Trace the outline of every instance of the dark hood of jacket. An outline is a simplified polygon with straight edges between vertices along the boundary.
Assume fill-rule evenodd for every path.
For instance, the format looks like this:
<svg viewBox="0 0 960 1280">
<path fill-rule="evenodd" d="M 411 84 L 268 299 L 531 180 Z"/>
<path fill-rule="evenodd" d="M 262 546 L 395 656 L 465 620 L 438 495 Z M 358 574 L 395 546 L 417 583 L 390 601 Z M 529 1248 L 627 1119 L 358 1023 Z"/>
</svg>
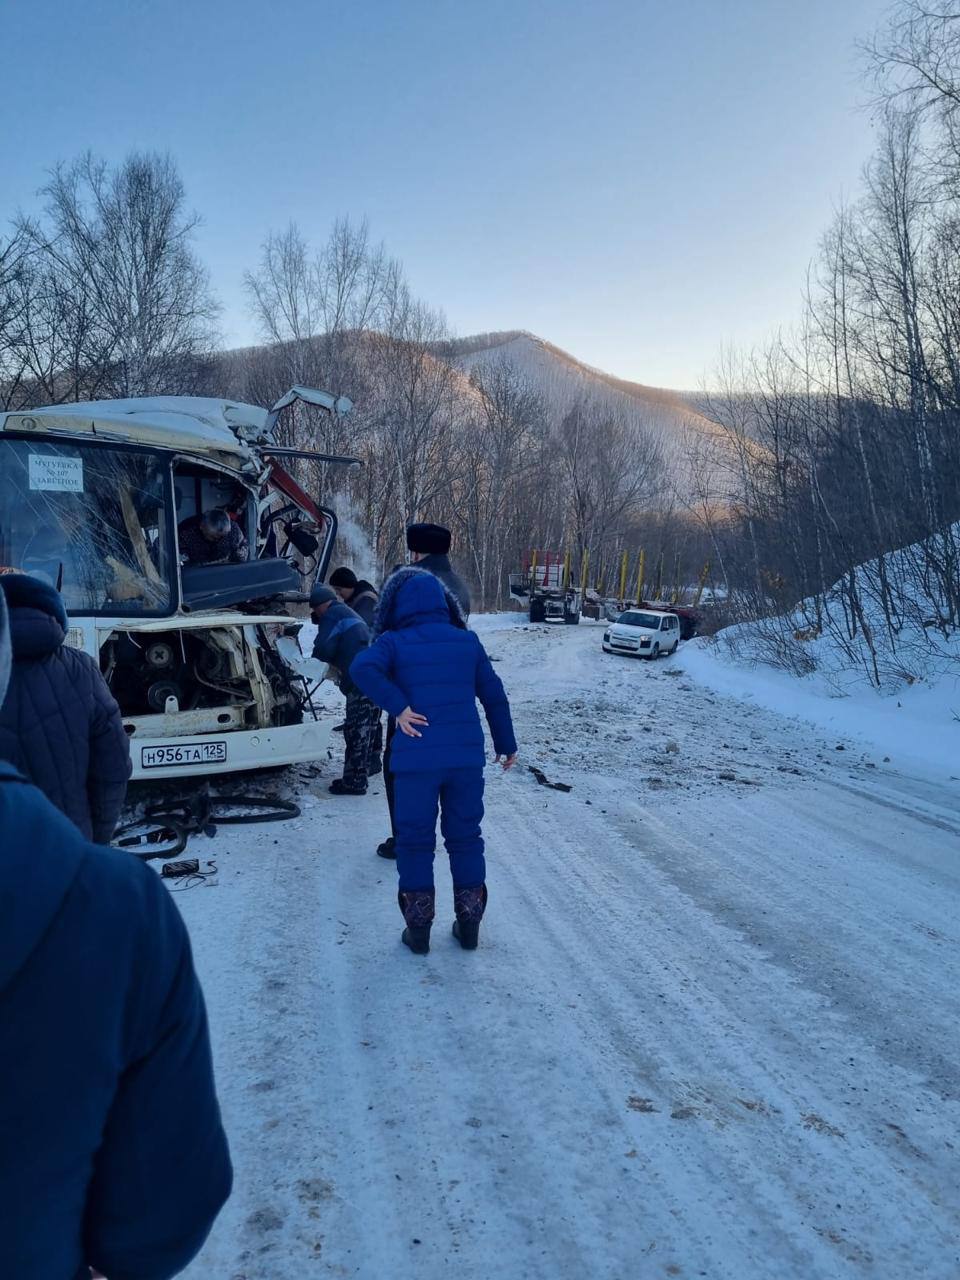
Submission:
<svg viewBox="0 0 960 1280">
<path fill-rule="evenodd" d="M 457 599 L 434 574 L 416 567 L 398 569 L 384 584 L 375 618 L 374 635 L 433 622 L 448 623 L 465 630 L 467 624 Z"/>
<path fill-rule="evenodd" d="M 66 611 L 61 596 L 53 587 L 26 574 L 5 574 L 0 577 L 0 585 L 10 612 L 10 633 L 14 659 L 39 658 L 55 652 L 63 643 L 68 624 Z"/>
<path fill-rule="evenodd" d="M 53 588 L 25 574 L 0 574 L 0 593 L 8 608 L 13 662 L 6 696 L 0 704 L 0 758 L 8 761 L 46 794 L 56 807 L 76 824 L 86 838 L 105 843 L 111 839 L 123 802 L 130 770 L 129 742 L 116 704 L 92 656 L 64 644 L 68 619 L 61 598 Z"/>
</svg>

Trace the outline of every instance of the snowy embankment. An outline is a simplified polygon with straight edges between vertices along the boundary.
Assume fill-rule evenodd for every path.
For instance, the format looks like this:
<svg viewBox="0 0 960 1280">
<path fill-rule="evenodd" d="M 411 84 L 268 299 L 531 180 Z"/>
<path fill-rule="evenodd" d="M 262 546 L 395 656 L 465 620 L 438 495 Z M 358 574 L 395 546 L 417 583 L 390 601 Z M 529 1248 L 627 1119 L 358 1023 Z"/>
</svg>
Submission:
<svg viewBox="0 0 960 1280">
<path fill-rule="evenodd" d="M 522 763 L 511 775 L 488 769 L 486 825 L 491 901 L 478 953 L 462 953 L 450 936 L 451 884 L 444 857 L 438 858 L 438 917 L 430 956 L 414 957 L 401 946 L 394 867 L 373 852 L 387 825 L 380 779 L 365 798 L 332 798 L 326 787 L 340 760 L 286 774 L 302 818 L 193 840 L 190 853 L 217 862 L 218 875 L 179 895 L 208 1001 L 219 1089 L 236 1165 L 236 1191 L 186 1280 L 385 1280 L 650 1280 L 670 1276 L 731 1280 L 955 1280 L 960 1271 L 957 1026 L 960 1022 L 960 900 L 958 784 L 921 781 L 804 724 L 698 686 L 671 658 L 654 664 L 602 654 L 600 626 L 524 628 L 515 617 L 477 622 L 514 704 Z M 567 794 L 539 786 L 526 764 L 573 788 Z M 328 686 L 322 697 L 336 715 L 343 702 Z"/>
<path fill-rule="evenodd" d="M 680 663 L 691 676 L 717 692 L 752 702 L 784 715 L 801 717 L 827 732 L 850 736 L 896 763 L 940 777 L 960 775 L 960 632 L 945 623 L 951 612 L 940 587 L 945 571 L 930 568 L 938 549 L 917 544 L 862 565 L 831 588 L 822 601 L 804 600 L 788 615 L 728 627 L 711 640 L 701 640 L 682 649 Z M 960 537 L 960 525 L 946 533 L 940 564 L 946 563 Z"/>
<path fill-rule="evenodd" d="M 798 717 L 826 733 L 851 738 L 886 761 L 936 777 L 955 778 L 960 776 L 960 673 L 941 672 L 935 680 L 904 685 L 892 692 L 877 691 L 860 678 L 838 687 L 836 680 L 816 673 L 798 677 L 764 663 L 734 656 L 715 641 L 697 640 L 681 647 L 676 661 L 692 679 L 722 695 L 742 700 L 788 717 Z"/>
</svg>

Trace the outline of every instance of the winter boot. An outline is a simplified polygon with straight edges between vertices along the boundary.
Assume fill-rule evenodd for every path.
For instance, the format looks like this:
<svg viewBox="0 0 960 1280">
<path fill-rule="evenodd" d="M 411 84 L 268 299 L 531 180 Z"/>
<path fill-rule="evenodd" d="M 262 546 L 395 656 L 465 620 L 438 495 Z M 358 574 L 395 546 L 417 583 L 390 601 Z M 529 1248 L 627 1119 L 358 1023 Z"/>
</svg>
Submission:
<svg viewBox="0 0 960 1280">
<path fill-rule="evenodd" d="M 348 783 L 344 778 L 337 778 L 332 781 L 329 786 L 329 791 L 335 795 L 350 795 L 361 796 L 366 794 L 367 788 L 365 784 L 360 785 Z"/>
<path fill-rule="evenodd" d="M 435 893 L 433 889 L 417 891 L 398 891 L 398 902 L 406 923 L 402 936 L 403 943 L 415 954 L 428 954 L 430 934 L 434 914 Z"/>
<path fill-rule="evenodd" d="M 476 887 L 464 888 L 454 887 L 454 900 L 456 919 L 453 925 L 453 936 L 457 939 L 464 950 L 477 949 L 480 923 L 486 907 L 488 896 L 485 884 Z"/>
<path fill-rule="evenodd" d="M 395 839 L 392 835 L 377 846 L 377 855 L 386 859 L 396 859 L 395 846 Z"/>
</svg>

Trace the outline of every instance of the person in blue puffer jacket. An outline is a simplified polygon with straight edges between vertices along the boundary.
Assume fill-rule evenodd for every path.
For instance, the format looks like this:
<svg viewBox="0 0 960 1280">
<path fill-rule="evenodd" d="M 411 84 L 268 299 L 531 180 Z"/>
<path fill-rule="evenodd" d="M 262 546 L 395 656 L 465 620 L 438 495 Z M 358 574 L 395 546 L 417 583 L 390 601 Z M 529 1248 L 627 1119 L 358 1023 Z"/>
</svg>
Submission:
<svg viewBox="0 0 960 1280">
<path fill-rule="evenodd" d="M 435 576 L 418 568 L 395 571 L 382 590 L 371 647 L 356 655 L 350 669 L 351 678 L 369 699 L 396 718 L 398 731 L 392 745 L 390 766 L 395 776 L 396 857 L 399 879 L 398 901 L 406 923 L 402 940 L 415 953 L 427 954 L 435 907 L 433 870 L 438 806 L 454 884 L 455 935 L 464 949 L 475 950 L 487 899 L 485 858 L 482 835 L 485 741 L 476 703 L 478 697 L 484 708 L 498 761 L 507 770 L 516 763 L 517 748 L 507 696 L 477 635 L 468 630 L 457 600 Z"/>
</svg>

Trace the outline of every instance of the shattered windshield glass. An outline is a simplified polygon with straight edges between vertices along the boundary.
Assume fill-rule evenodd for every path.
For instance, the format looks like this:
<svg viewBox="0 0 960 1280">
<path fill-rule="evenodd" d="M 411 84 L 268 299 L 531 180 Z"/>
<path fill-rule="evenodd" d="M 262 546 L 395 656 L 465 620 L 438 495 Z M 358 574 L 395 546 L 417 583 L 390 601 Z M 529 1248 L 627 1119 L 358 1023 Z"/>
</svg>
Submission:
<svg viewBox="0 0 960 1280">
<path fill-rule="evenodd" d="M 0 441 L 0 566 L 30 573 L 61 589 L 68 612 L 115 615 L 164 614 L 172 611 L 168 512 L 171 508 L 167 464 L 150 452 L 64 442 L 4 439 Z"/>
</svg>

